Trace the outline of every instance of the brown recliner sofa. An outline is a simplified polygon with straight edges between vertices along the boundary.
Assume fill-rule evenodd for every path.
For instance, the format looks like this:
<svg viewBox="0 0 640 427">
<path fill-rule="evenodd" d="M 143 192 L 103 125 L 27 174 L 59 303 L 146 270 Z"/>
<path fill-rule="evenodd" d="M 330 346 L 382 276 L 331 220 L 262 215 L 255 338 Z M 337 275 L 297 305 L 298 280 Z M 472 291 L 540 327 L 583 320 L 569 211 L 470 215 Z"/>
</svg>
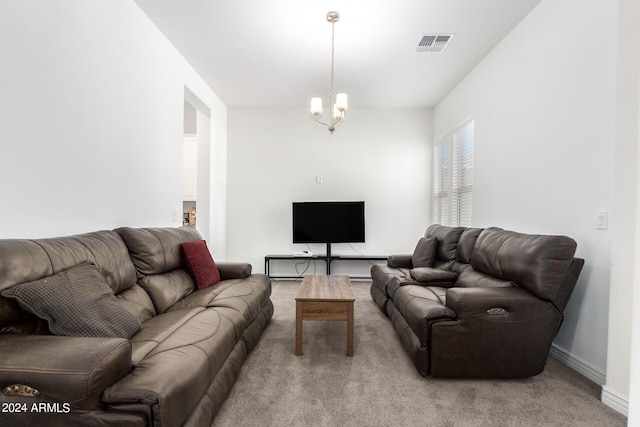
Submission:
<svg viewBox="0 0 640 427">
<path fill-rule="evenodd" d="M 390 319 L 403 346 L 421 375 L 437 377 L 458 377 L 513 378 L 534 376 L 543 371 L 553 340 L 562 322 L 564 309 L 574 288 L 584 263 L 583 259 L 575 258 L 576 242 L 567 236 L 530 235 L 494 228 L 484 229 L 431 225 L 420 240 L 413 254 L 391 255 L 386 264 L 372 266 L 371 296 L 377 305 Z"/>
<path fill-rule="evenodd" d="M 256 344 L 273 314 L 270 279 L 261 274 L 251 274 L 250 264 L 222 262 L 217 263 L 221 281 L 198 291 L 183 257 L 182 244 L 202 239 L 197 231 L 189 226 L 176 228 L 123 228 L 60 238 L 0 240 L 0 403 L 3 409 L 2 421 L 12 425 L 82 426 L 209 426 L 230 390 L 248 354 Z M 106 336 L 62 336 L 51 333 L 52 324 L 22 308 L 44 283 L 58 280 L 64 273 L 68 283 L 44 298 L 68 300 L 83 299 L 89 305 L 102 298 L 110 304 L 117 316 L 99 318 L 100 334 L 106 329 Z M 39 283 L 35 288 L 29 285 L 16 302 L 16 291 L 26 284 Z M 94 289 L 94 282 L 101 280 L 107 284 Z"/>
</svg>

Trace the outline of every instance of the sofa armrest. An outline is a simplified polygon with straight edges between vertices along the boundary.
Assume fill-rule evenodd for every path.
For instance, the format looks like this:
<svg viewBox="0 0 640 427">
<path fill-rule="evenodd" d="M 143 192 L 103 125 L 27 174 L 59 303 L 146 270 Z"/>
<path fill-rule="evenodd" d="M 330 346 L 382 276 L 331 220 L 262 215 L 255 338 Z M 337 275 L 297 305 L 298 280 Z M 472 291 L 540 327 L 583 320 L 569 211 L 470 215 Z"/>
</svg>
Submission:
<svg viewBox="0 0 640 427">
<path fill-rule="evenodd" d="M 413 268 L 412 255 L 410 254 L 396 254 L 390 255 L 387 259 L 387 266 L 394 268 L 405 268 L 409 269 Z"/>
<path fill-rule="evenodd" d="M 464 288 L 455 287 L 447 290 L 446 297 L 446 305 L 456 313 L 456 319 L 460 321 L 469 320 L 474 322 L 482 319 L 494 322 L 520 322 L 542 317 L 552 312 L 559 314 L 552 304 L 540 299 L 522 288 L 512 287 L 491 288 L 477 287 Z"/>
<path fill-rule="evenodd" d="M 107 408 L 102 400 L 104 390 L 131 372 L 131 345 L 128 340 L 117 338 L 96 338 L 41 335 L 4 335 L 0 341 L 0 402 L 25 403 L 29 406 L 37 402 L 58 403 L 62 409 L 77 410 L 98 410 Z"/>
<path fill-rule="evenodd" d="M 515 378 L 528 377 L 539 374 L 544 368 L 553 339 L 560 325 L 562 317 L 552 303 L 538 298 L 524 289 L 512 286 L 498 288 L 478 287 L 464 288 L 460 287 L 447 289 L 446 304 L 456 315 L 455 320 L 445 320 L 432 324 L 431 333 L 430 375 L 437 377 L 467 378 L 472 377 L 499 378 Z"/>
<path fill-rule="evenodd" d="M 425 267 L 420 267 L 418 268 L 414 268 L 410 270 L 410 277 L 419 283 L 431 286 L 450 287 L 454 284 L 458 275 L 455 271 L 451 271 L 437 268 Z"/>
<path fill-rule="evenodd" d="M 216 262 L 222 280 L 233 279 L 240 279 L 245 278 L 251 275 L 252 271 L 252 265 L 248 263 L 238 262 Z"/>
</svg>

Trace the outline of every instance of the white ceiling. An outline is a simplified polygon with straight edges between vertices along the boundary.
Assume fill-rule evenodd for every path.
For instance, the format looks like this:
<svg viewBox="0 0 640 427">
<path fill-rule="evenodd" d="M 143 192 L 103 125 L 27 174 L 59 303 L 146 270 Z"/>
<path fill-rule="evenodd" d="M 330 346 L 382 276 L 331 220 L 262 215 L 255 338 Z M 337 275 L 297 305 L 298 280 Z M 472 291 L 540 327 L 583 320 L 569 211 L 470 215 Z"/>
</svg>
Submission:
<svg viewBox="0 0 640 427">
<path fill-rule="evenodd" d="M 439 102 L 540 0 L 341 0 L 134 0 L 229 107 L 307 107 L 312 96 L 321 96 L 327 105 L 330 71 L 331 24 L 326 21 L 326 12 L 337 10 L 342 17 L 335 27 L 335 91 L 348 93 L 350 108 L 431 108 Z M 454 33 L 455 37 L 443 53 L 415 52 L 423 33 Z"/>
</svg>

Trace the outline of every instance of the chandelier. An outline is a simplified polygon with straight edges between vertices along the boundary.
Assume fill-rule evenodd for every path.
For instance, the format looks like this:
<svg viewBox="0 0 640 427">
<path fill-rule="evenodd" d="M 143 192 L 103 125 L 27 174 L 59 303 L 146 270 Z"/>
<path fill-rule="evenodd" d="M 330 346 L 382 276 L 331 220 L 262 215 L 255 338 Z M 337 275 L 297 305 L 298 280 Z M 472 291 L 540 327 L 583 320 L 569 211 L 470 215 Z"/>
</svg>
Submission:
<svg viewBox="0 0 640 427">
<path fill-rule="evenodd" d="M 323 111 L 322 102 L 322 98 L 318 97 L 311 99 L 311 106 L 310 110 L 316 122 L 321 124 L 327 126 L 330 133 L 334 132 L 337 126 L 343 119 L 348 108 L 346 93 L 338 93 L 335 97 L 335 104 L 334 101 L 334 54 L 335 24 L 340 18 L 339 12 L 333 11 L 329 11 L 326 16 L 327 21 L 331 23 L 332 27 L 331 46 L 331 65 L 330 82 L 329 101 L 330 111 L 328 123 L 321 120 Z"/>
</svg>

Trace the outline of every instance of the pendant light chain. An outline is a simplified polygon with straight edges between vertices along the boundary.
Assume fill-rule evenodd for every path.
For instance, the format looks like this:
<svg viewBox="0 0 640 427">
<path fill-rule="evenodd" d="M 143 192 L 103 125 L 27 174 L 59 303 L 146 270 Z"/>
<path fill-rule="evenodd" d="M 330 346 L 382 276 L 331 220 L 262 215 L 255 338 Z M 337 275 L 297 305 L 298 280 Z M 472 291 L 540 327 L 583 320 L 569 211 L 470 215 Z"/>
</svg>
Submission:
<svg viewBox="0 0 640 427">
<path fill-rule="evenodd" d="M 330 97 L 329 101 L 330 113 L 330 122 L 333 128 L 334 119 L 333 115 L 334 95 L 334 65 L 335 43 L 335 20 L 332 20 L 332 32 L 331 55 L 331 62 L 330 85 Z"/>
</svg>

